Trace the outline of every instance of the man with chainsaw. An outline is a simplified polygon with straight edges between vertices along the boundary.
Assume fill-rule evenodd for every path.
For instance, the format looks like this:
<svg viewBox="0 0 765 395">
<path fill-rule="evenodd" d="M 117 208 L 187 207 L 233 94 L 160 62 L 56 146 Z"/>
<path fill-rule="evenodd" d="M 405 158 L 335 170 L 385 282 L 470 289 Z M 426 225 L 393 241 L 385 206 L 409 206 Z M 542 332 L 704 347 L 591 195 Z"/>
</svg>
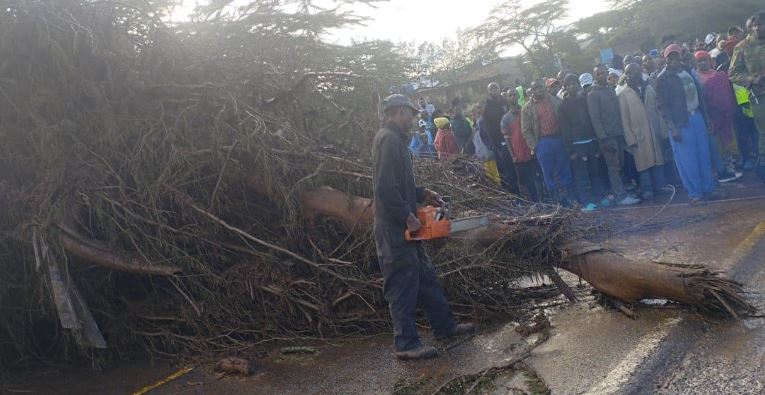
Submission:
<svg viewBox="0 0 765 395">
<path fill-rule="evenodd" d="M 436 192 L 415 185 L 412 158 L 407 146 L 413 120 L 418 110 L 406 96 L 395 94 L 386 98 L 383 104 L 385 119 L 384 126 L 376 133 L 372 146 L 374 177 L 374 233 L 379 262 L 384 278 L 383 294 L 388 302 L 393 323 L 395 355 L 400 360 L 434 358 L 438 353 L 435 347 L 422 345 L 416 329 L 415 314 L 418 303 L 424 308 L 435 338 L 445 338 L 460 335 L 473 331 L 473 324 L 457 324 L 454 318 L 432 264 L 420 241 L 407 241 L 404 231 L 415 232 L 420 229 L 421 224 L 416 215 L 417 203 L 425 202 L 434 206 L 439 206 L 444 203 Z"/>
</svg>

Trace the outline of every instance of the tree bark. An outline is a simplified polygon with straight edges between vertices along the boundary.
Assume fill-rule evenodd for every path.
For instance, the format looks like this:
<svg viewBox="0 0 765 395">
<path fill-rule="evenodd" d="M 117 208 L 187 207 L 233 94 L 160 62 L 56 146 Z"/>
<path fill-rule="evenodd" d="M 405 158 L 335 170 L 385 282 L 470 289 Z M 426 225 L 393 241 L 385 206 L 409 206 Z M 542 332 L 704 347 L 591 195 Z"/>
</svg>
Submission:
<svg viewBox="0 0 765 395">
<path fill-rule="evenodd" d="M 114 270 L 140 274 L 150 274 L 164 276 L 169 276 L 182 271 L 177 267 L 169 265 L 154 264 L 138 257 L 124 256 L 119 256 L 110 250 L 100 247 L 101 243 L 97 241 L 88 239 L 77 232 L 70 226 L 64 224 L 60 224 L 56 227 L 60 230 L 59 235 L 59 239 L 65 250 L 73 255 L 81 258 L 101 266 Z"/>
<path fill-rule="evenodd" d="M 757 310 L 739 295 L 744 294 L 740 283 L 721 277 L 716 273 L 697 266 L 674 265 L 632 260 L 614 252 L 585 241 L 574 241 L 561 247 L 561 252 L 568 258 L 561 262 L 553 262 L 554 266 L 579 276 L 605 295 L 630 303 L 643 299 L 662 298 L 694 306 L 702 312 L 715 316 L 737 317 L 755 314 Z M 309 220 L 313 220 L 318 216 L 332 217 L 341 221 L 354 232 L 368 231 L 373 223 L 374 204 L 371 199 L 356 197 L 329 187 L 322 187 L 301 192 L 300 197 L 304 213 Z M 456 234 L 455 238 L 474 240 L 487 243 L 495 242 L 516 229 L 516 225 L 502 223 L 495 219 L 486 227 Z M 526 232 L 538 232 L 539 237 L 544 237 L 544 229 L 527 228 Z"/>
</svg>

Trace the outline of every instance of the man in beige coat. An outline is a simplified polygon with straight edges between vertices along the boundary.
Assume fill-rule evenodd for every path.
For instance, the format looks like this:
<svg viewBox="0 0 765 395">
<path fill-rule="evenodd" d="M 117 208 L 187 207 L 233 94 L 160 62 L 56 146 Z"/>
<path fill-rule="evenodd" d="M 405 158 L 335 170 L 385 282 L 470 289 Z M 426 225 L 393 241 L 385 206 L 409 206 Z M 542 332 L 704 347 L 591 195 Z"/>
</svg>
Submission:
<svg viewBox="0 0 765 395">
<path fill-rule="evenodd" d="M 618 95 L 625 140 L 629 151 L 634 155 L 636 167 L 640 175 L 640 184 L 643 200 L 652 199 L 664 185 L 664 162 L 662 150 L 662 140 L 666 138 L 658 110 L 656 93 L 649 83 L 642 78 L 643 74 L 641 66 L 636 63 L 631 63 L 625 69 L 627 85 Z"/>
</svg>

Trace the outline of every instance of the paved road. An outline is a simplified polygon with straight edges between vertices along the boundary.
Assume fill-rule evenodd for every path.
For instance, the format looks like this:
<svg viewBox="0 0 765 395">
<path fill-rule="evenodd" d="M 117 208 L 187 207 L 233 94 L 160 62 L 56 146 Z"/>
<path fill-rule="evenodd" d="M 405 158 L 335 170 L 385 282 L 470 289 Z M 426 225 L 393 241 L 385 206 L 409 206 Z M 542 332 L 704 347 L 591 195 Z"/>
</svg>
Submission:
<svg viewBox="0 0 765 395">
<path fill-rule="evenodd" d="M 638 309 L 638 319 L 631 320 L 621 314 L 599 308 L 590 309 L 585 302 L 553 318 L 555 333 L 549 341 L 535 350 L 530 363 L 556 394 L 765 394 L 765 318 L 749 319 L 738 322 L 710 322 L 688 311 L 679 310 Z M 755 305 L 765 306 L 762 296 L 765 292 L 765 200 L 739 200 L 696 209 L 676 207 L 655 220 L 662 225 L 647 231 L 627 232 L 608 242 L 617 250 L 632 251 L 635 258 L 702 264 L 726 271 L 728 275 L 744 283 Z M 628 223 L 650 215 L 645 208 L 616 214 L 611 221 Z"/>
</svg>

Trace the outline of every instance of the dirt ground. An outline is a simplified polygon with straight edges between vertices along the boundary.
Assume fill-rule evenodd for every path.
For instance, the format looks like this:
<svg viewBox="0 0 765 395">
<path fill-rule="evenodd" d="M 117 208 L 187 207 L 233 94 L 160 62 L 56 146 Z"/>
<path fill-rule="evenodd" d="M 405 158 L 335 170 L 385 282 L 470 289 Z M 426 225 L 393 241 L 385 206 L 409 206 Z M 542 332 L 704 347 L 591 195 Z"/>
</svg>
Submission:
<svg viewBox="0 0 765 395">
<path fill-rule="evenodd" d="M 545 309 L 553 325 L 545 342 L 539 333 L 524 339 L 515 330 L 517 321 L 484 325 L 476 336 L 438 345 L 442 352 L 440 358 L 422 362 L 400 362 L 393 360 L 390 334 L 334 344 L 314 345 L 315 353 L 283 355 L 277 351 L 265 358 L 255 360 L 255 373 L 248 377 L 216 377 L 209 363 L 193 364 L 194 370 L 147 393 L 152 394 L 269 394 L 394 393 L 429 393 L 454 378 L 477 373 L 523 358 L 524 363 L 486 378 L 488 384 L 474 388 L 481 393 L 544 393 L 547 389 L 554 394 L 666 393 L 762 393 L 765 389 L 765 331 L 762 318 L 720 323 L 707 321 L 688 310 L 656 300 L 653 305 L 633 306 L 638 316 L 634 319 L 596 304 L 587 287 L 579 287 L 576 276 L 564 276 L 580 296 L 580 303 Z M 728 199 L 701 207 L 689 208 L 681 192 L 665 207 L 666 199 L 632 208 L 606 210 L 595 214 L 611 231 L 602 241 L 607 246 L 635 259 L 702 264 L 726 272 L 757 293 L 765 290 L 765 275 L 761 262 L 765 252 L 765 191 L 751 176 L 744 182 L 724 186 Z M 97 373 L 88 368 L 52 369 L 18 378 L 0 387 L 5 393 L 66 394 L 94 393 L 103 394 L 130 394 L 162 379 L 183 367 L 158 362 L 125 364 Z M 762 306 L 759 293 L 751 296 Z M 538 379 L 529 379 L 530 374 L 539 375 Z"/>
</svg>

